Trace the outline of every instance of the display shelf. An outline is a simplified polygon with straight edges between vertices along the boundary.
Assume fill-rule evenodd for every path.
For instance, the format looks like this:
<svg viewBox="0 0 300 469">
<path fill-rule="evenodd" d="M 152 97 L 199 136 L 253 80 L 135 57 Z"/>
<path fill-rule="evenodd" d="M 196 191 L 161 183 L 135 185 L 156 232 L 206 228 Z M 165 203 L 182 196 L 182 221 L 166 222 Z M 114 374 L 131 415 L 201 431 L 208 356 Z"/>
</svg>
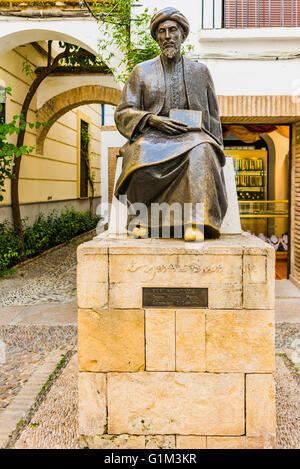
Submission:
<svg viewBox="0 0 300 469">
<path fill-rule="evenodd" d="M 235 170 L 236 174 L 240 176 L 266 176 L 265 171 L 261 170 L 244 170 L 238 171 L 240 170 Z"/>
<path fill-rule="evenodd" d="M 238 200 L 243 201 L 263 200 L 267 198 L 267 150 L 256 150 L 248 151 L 238 150 L 239 151 L 230 150 L 230 156 L 232 156 L 234 165 L 237 190 Z"/>
<path fill-rule="evenodd" d="M 237 190 L 240 191 L 249 191 L 264 192 L 263 187 L 259 186 L 245 186 L 247 187 L 241 186 L 237 186 Z"/>
<path fill-rule="evenodd" d="M 278 200 L 268 200 L 258 201 L 254 200 L 252 201 L 239 201 L 239 205 L 240 215 L 241 218 L 288 218 L 288 200 L 276 201 Z"/>
</svg>

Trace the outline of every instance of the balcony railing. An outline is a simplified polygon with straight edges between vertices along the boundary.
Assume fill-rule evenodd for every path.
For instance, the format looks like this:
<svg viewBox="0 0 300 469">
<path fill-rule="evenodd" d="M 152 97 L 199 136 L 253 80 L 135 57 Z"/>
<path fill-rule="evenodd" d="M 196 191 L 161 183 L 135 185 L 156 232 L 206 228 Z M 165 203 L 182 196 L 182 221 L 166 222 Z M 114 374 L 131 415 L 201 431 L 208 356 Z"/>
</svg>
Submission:
<svg viewBox="0 0 300 469">
<path fill-rule="evenodd" d="M 300 0 L 201 0 L 201 17 L 202 29 L 227 28 L 231 29 L 235 28 L 284 27 L 300 27 Z"/>
</svg>

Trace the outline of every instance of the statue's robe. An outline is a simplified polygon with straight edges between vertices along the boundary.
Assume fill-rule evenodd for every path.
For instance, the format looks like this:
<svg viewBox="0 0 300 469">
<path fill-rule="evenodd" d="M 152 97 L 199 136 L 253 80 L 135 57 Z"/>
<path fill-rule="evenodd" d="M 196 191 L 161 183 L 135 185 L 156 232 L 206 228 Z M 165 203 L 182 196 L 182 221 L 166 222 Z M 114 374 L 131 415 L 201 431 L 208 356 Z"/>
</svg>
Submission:
<svg viewBox="0 0 300 469">
<path fill-rule="evenodd" d="M 222 168 L 226 162 L 222 144 L 222 132 L 217 101 L 211 76 L 206 66 L 183 57 L 180 71 L 175 74 L 168 73 L 163 57 L 159 56 L 136 66 L 130 75 L 121 95 L 115 114 L 115 121 L 119 132 L 129 140 L 119 151 L 123 159 L 122 171 L 116 185 L 115 196 L 126 195 L 130 204 L 143 202 L 148 208 L 153 203 L 172 203 L 189 204 L 193 207 L 190 222 L 205 226 L 205 237 L 217 237 L 227 209 L 227 198 Z M 190 131 L 177 135 L 169 135 L 151 127 L 146 123 L 151 114 L 168 116 L 170 108 L 176 108 L 202 111 L 202 129 L 198 131 Z M 149 211 L 149 217 L 139 221 L 150 229 L 151 221 L 151 211 Z M 197 203 L 205 207 L 200 219 L 195 207 Z M 171 224 L 183 223 L 173 216 Z"/>
</svg>

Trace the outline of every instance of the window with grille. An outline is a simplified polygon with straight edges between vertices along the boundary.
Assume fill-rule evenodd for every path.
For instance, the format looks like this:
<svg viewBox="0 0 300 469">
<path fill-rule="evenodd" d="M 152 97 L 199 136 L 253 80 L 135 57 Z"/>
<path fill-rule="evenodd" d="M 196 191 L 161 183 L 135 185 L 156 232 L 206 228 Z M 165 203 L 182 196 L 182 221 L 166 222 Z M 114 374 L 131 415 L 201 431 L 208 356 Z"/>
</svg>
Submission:
<svg viewBox="0 0 300 469">
<path fill-rule="evenodd" d="M 300 0 L 223 0 L 223 22 L 225 28 L 265 27 L 287 27 L 300 26 Z"/>
<path fill-rule="evenodd" d="M 80 197 L 88 197 L 88 183 L 89 161 L 89 124 L 82 119 L 80 122 Z"/>
</svg>

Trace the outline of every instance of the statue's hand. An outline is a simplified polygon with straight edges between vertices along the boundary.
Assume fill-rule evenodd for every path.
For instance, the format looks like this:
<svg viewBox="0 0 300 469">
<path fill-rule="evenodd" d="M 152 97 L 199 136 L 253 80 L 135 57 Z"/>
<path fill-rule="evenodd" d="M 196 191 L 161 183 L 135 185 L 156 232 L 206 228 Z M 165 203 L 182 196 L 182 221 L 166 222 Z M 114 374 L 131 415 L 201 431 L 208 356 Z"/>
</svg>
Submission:
<svg viewBox="0 0 300 469">
<path fill-rule="evenodd" d="M 154 115 L 151 115 L 149 119 L 148 120 L 148 124 L 152 127 L 157 129 L 163 132 L 168 134 L 175 135 L 187 132 L 188 130 L 188 126 L 184 123 L 170 119 L 166 117 L 162 117 Z"/>
</svg>

